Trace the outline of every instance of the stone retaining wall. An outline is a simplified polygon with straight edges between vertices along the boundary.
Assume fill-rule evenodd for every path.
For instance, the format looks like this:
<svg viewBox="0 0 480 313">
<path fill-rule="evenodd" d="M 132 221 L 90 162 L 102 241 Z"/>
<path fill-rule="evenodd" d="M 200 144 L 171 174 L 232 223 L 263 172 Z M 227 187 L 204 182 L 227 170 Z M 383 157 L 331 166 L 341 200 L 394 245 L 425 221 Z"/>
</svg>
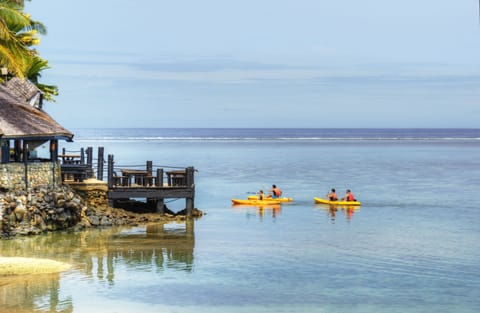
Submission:
<svg viewBox="0 0 480 313">
<path fill-rule="evenodd" d="M 45 186 L 32 189 L 28 192 L 23 189 L 6 190 L 0 193 L 0 217 L 1 233 L 2 237 L 7 237 L 19 234 L 25 235 L 36 234 L 46 231 L 53 230 L 62 230 L 70 228 L 80 222 L 82 218 L 82 212 L 86 212 L 87 208 L 82 198 L 72 191 L 68 185 L 58 186 Z"/>
<path fill-rule="evenodd" d="M 20 163 L 0 164 L 0 239 L 20 235 L 33 235 L 48 231 L 72 229 L 82 229 L 88 227 L 97 227 L 117 225 L 135 225 L 140 223 L 166 221 L 176 216 L 162 216 L 157 213 L 149 213 L 141 214 L 126 210 L 108 207 L 108 188 L 106 183 L 92 179 L 81 182 L 69 182 L 70 185 L 62 184 L 61 180 L 60 163 L 27 163 L 28 187 L 25 183 L 25 165 Z"/>
<path fill-rule="evenodd" d="M 0 164 L 0 229 L 2 237 L 20 234 L 35 234 L 45 231 L 66 229 L 75 225 L 81 221 L 82 212 L 86 210 L 86 202 L 67 185 L 62 185 L 61 178 L 61 166 L 59 162 L 34 162 L 29 164 L 17 163 Z"/>
<path fill-rule="evenodd" d="M 89 207 L 109 207 L 108 191 L 108 187 L 107 182 L 101 181 L 91 178 L 92 179 L 87 179 L 82 182 L 68 182 L 69 186 L 80 196 L 84 199 Z"/>
<path fill-rule="evenodd" d="M 33 163 L 29 163 L 26 165 L 23 163 L 16 163 L 0 164 L 0 189 L 11 190 L 25 190 L 27 186 L 26 183 L 26 178 L 28 178 L 28 188 L 36 188 L 46 186 L 53 186 L 61 183 L 61 166 L 59 162 L 37 162 Z"/>
</svg>

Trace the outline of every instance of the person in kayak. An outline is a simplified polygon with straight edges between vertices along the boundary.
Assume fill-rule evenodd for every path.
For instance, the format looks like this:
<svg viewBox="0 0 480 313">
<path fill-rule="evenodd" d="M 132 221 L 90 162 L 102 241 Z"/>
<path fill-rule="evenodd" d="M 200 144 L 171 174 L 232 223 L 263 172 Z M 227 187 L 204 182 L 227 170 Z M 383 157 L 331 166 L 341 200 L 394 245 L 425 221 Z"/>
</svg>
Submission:
<svg viewBox="0 0 480 313">
<path fill-rule="evenodd" d="M 277 198 L 281 197 L 282 193 L 281 189 L 279 189 L 279 188 L 275 186 L 277 185 L 272 185 L 272 189 L 270 191 L 272 194 L 272 198 Z"/>
<path fill-rule="evenodd" d="M 350 189 L 347 189 L 346 191 L 346 195 L 340 200 L 345 201 L 356 201 L 356 200 L 353 194 Z"/>
<path fill-rule="evenodd" d="M 332 188 L 330 192 L 326 195 L 327 199 L 331 200 L 332 201 L 336 201 L 338 200 L 338 196 L 337 196 L 335 188 Z"/>
<path fill-rule="evenodd" d="M 258 199 L 261 200 L 265 199 L 264 198 L 264 194 L 263 190 L 261 190 L 256 194 L 258 195 Z"/>
</svg>

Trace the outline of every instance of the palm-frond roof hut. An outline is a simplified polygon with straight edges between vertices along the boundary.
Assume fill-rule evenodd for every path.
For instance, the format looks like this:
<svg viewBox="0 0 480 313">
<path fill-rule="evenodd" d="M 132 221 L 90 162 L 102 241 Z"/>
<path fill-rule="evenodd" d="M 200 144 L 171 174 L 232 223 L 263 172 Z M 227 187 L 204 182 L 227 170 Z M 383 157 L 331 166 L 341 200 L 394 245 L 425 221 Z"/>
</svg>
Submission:
<svg viewBox="0 0 480 313">
<path fill-rule="evenodd" d="M 63 139 L 69 141 L 73 139 L 73 134 L 57 122 L 48 114 L 42 110 L 42 98 L 41 91 L 36 88 L 32 83 L 15 78 L 13 78 L 4 85 L 0 84 L 0 138 L 5 139 Z"/>
<path fill-rule="evenodd" d="M 63 140 L 72 141 L 74 134 L 62 126 L 42 109 L 43 93 L 33 84 L 27 80 L 21 80 L 17 78 L 13 78 L 5 83 L 0 85 L 0 141 L 1 147 L 0 151 L 1 163 L 7 163 L 13 160 L 16 161 L 26 160 L 30 155 L 29 151 L 33 151 L 37 147 L 50 140 L 50 161 L 56 161 L 58 153 L 58 140 Z M 13 142 L 13 157 L 11 147 Z"/>
</svg>

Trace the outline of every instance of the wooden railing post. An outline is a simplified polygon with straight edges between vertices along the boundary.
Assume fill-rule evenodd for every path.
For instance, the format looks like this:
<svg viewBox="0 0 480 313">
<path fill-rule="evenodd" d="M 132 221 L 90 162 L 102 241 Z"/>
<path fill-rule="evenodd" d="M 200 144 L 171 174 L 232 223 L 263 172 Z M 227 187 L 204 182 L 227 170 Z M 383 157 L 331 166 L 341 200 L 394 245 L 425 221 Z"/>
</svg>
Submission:
<svg viewBox="0 0 480 313">
<path fill-rule="evenodd" d="M 152 161 L 146 161 L 146 169 L 148 176 L 151 176 L 152 174 L 153 168 Z"/>
<path fill-rule="evenodd" d="M 191 187 L 193 184 L 194 186 L 194 167 L 187 167 L 186 170 L 186 186 Z"/>
<path fill-rule="evenodd" d="M 80 153 L 80 164 L 85 164 L 84 148 L 81 148 Z"/>
<path fill-rule="evenodd" d="M 109 189 L 113 187 L 113 181 L 114 163 L 114 159 L 113 155 L 109 154 L 108 157 L 108 187 Z"/>
<path fill-rule="evenodd" d="M 97 179 L 99 180 L 103 180 L 104 162 L 104 147 L 98 147 L 98 155 L 97 174 Z"/>
<path fill-rule="evenodd" d="M 87 147 L 86 152 L 86 156 L 87 160 L 86 163 L 88 167 L 87 172 L 87 177 L 85 178 L 90 178 L 94 177 L 93 164 L 93 148 L 91 147 Z"/>
<path fill-rule="evenodd" d="M 155 183 L 156 188 L 157 187 L 162 187 L 163 185 L 163 168 L 158 168 L 157 170 L 157 174 L 155 175 L 157 175 Z"/>
<path fill-rule="evenodd" d="M 86 151 L 87 159 L 87 164 L 91 167 L 93 163 L 93 149 L 92 147 L 88 147 Z"/>
</svg>

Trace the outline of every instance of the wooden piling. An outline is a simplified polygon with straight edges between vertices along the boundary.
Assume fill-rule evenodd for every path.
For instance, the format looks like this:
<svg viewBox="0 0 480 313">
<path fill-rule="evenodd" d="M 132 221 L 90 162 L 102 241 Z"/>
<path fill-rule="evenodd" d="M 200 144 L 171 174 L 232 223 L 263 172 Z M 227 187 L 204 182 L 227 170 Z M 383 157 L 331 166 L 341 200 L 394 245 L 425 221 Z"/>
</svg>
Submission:
<svg viewBox="0 0 480 313">
<path fill-rule="evenodd" d="M 194 169 L 193 167 L 189 167 L 187 168 L 186 169 L 186 185 L 188 186 L 194 190 Z M 186 200 L 186 205 L 187 217 L 192 217 L 192 215 L 194 207 L 194 198 L 193 196 L 191 197 L 187 197 Z"/>
<path fill-rule="evenodd" d="M 160 198 L 156 200 L 156 212 L 162 215 L 164 215 L 165 212 L 164 207 L 164 199 L 162 198 Z"/>
</svg>

